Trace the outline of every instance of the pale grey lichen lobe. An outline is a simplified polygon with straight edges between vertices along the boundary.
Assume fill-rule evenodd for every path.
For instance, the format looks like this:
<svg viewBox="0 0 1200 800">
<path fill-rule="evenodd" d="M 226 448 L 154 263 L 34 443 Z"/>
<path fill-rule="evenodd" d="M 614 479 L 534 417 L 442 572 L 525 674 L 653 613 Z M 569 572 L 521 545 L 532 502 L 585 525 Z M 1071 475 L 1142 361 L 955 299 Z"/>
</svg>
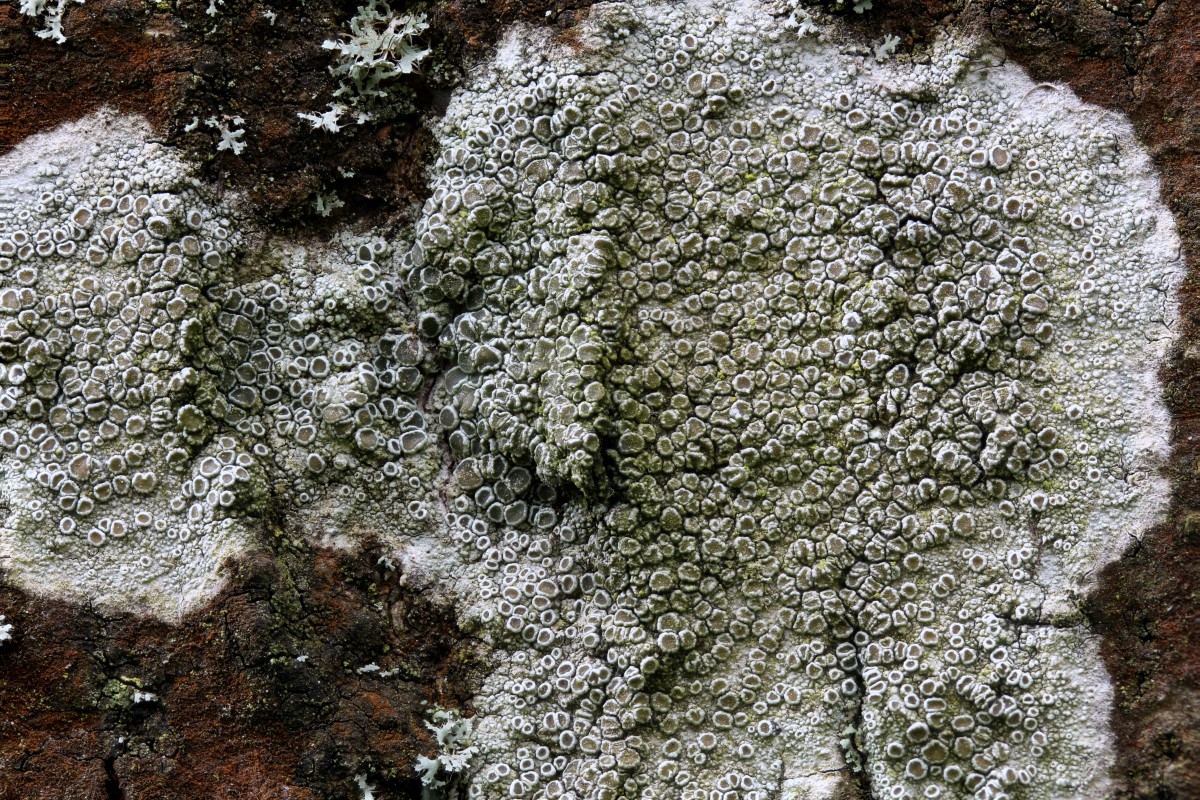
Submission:
<svg viewBox="0 0 1200 800">
<path fill-rule="evenodd" d="M 227 503 L 216 502 L 190 518 L 172 495 L 180 489 L 180 467 L 202 448 L 207 427 L 193 399 L 215 391 L 210 378 L 189 364 L 204 344 L 203 330 L 217 310 L 199 289 L 212 283 L 239 239 L 228 218 L 202 197 L 183 164 L 161 146 L 145 143 L 145 126 L 106 115 L 33 140 L 6 157 L 0 200 L 0 308 L 4 316 L 0 338 L 3 380 L 0 472 L 8 511 L 0 535 L 6 567 L 19 577 L 31 573 L 43 589 L 104 600 L 146 601 L 140 578 L 171 570 L 177 593 L 187 594 L 212 584 L 221 557 L 245 546 L 231 518 L 213 513 L 222 505 L 253 504 L 257 484 L 247 470 L 224 457 L 219 472 L 232 471 Z M 118 141 L 104 147 L 88 144 L 102 132 Z"/>
<path fill-rule="evenodd" d="M 447 324 L 441 340 L 458 359 L 448 383 L 455 486 L 450 522 L 474 568 L 465 593 L 499 664 L 478 699 L 482 759 L 472 797 L 600 798 L 827 797 L 851 770 L 875 797 L 1078 798 L 1103 796 L 1109 763 L 1107 680 L 1073 601 L 1094 568 L 1163 510 L 1167 425 L 1154 372 L 1168 340 L 1179 267 L 1173 232 L 1147 161 L 1123 126 L 962 41 L 944 40 L 926 64 L 884 62 L 834 42 L 798 41 L 756 3 L 598 5 L 572 49 L 520 30 L 454 100 L 438 131 L 443 150 L 409 264 L 409 289 Z M 525 497 L 544 483 L 570 492 L 561 514 L 531 515 Z"/>
<path fill-rule="evenodd" d="M 379 238 L 339 235 L 328 247 L 272 241 L 265 252 L 244 252 L 241 229 L 254 227 L 197 182 L 178 153 L 150 141 L 145 122 L 104 112 L 27 141 L 0 163 L 0 480 L 7 513 L 0 528 L 0 562 L 15 582 L 33 589 L 174 618 L 216 593 L 225 559 L 252 546 L 270 505 L 286 506 L 316 537 L 353 536 L 364 529 L 416 536 L 433 521 L 425 505 L 439 460 L 417 400 L 424 384 L 425 350 L 412 330 L 412 313 L 399 297 L 388 244 Z"/>
</svg>

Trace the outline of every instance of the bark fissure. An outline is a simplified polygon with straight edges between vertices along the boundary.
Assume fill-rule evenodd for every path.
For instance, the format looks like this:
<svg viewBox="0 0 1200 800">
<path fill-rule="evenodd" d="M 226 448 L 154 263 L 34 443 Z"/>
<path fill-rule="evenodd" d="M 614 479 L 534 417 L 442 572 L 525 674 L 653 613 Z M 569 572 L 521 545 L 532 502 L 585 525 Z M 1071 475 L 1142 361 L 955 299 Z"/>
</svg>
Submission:
<svg viewBox="0 0 1200 800">
<path fill-rule="evenodd" d="M 126 796 L 121 786 L 120 780 L 115 768 L 116 757 L 110 757 L 105 759 L 103 763 L 106 776 L 104 786 L 105 796 L 106 800 L 126 800 Z"/>
</svg>

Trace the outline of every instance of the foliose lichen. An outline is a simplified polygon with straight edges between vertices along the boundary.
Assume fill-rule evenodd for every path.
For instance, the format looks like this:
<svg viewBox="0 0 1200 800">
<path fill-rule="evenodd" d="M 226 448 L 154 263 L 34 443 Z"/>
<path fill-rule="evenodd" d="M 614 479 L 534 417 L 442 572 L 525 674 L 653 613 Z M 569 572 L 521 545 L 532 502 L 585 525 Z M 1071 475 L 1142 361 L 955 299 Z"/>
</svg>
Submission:
<svg viewBox="0 0 1200 800">
<path fill-rule="evenodd" d="M 69 0 L 20 0 L 20 10 L 22 14 L 36 20 L 45 27 L 37 31 L 37 37 L 53 39 L 56 43 L 61 44 L 67 40 L 62 30 L 63 19 Z M 75 0 L 77 4 L 82 4 L 85 0 Z"/>
<path fill-rule="evenodd" d="M 440 797 L 452 797 L 478 750 L 473 743 L 473 721 L 463 717 L 456 710 L 434 709 L 426 726 L 434 735 L 438 751 L 434 758 L 419 756 L 415 768 L 427 793 Z"/>
<path fill-rule="evenodd" d="M 342 117 L 349 112 L 356 124 L 393 116 L 397 109 L 396 87 L 390 85 L 397 77 L 412 73 L 430 51 L 418 48 L 413 40 L 429 27 L 425 15 L 395 14 L 385 0 L 368 0 L 348 23 L 351 33 L 345 38 L 325 41 L 322 47 L 336 52 L 336 61 L 329 71 L 339 79 L 339 85 L 332 95 L 339 99 L 329 104 L 327 111 L 318 114 L 298 113 L 299 117 L 309 122 L 314 128 L 336 133 L 342 129 Z"/>
</svg>

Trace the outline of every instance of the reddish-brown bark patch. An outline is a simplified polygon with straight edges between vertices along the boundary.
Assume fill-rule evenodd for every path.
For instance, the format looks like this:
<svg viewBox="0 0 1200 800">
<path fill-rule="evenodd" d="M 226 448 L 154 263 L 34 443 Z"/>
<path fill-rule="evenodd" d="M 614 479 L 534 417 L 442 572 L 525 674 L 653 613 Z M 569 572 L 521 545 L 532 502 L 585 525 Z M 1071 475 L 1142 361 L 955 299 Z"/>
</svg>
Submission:
<svg viewBox="0 0 1200 800">
<path fill-rule="evenodd" d="M 219 596 L 175 625 L 30 596 L 9 587 L 0 588 L 0 610 L 14 626 L 15 640 L 0 650 L 0 798 L 18 800 L 213 800 L 217 798 L 318 800 L 359 797 L 352 776 L 363 772 L 391 798 L 420 797 L 412 767 L 418 755 L 437 752 L 423 723 L 430 705 L 468 708 L 473 647 L 455 628 L 451 614 L 403 585 L 403 576 L 381 565 L 376 547 L 354 554 L 286 547 L 282 553 L 251 553 L 228 565 L 233 577 Z M 153 702 L 132 703 L 135 689 L 158 695 Z M 357 671 L 371 664 L 396 675 Z"/>
<path fill-rule="evenodd" d="M 16 2 L 0 6 L 0 152 L 5 152 L 29 135 L 80 117 L 105 104 L 127 112 L 145 114 L 160 126 L 170 116 L 170 109 L 181 101 L 192 78 L 191 70 L 195 62 L 195 51 L 180 35 L 179 26 L 164 15 L 149 14 L 143 4 L 132 0 L 95 0 L 81 7 L 70 6 L 64 28 L 71 38 L 65 47 L 35 36 L 36 23 L 19 13 Z M 159 36 L 146 35 L 147 29 L 161 31 Z"/>
<path fill-rule="evenodd" d="M 566 32 L 586 15 L 588 8 L 599 0 L 490 0 L 486 3 L 480 3 L 475 0 L 450 0 L 443 5 L 448 28 L 456 32 L 466 46 L 474 48 L 491 46 L 511 23 L 521 21 L 536 25 L 550 26 L 561 32 Z"/>
</svg>

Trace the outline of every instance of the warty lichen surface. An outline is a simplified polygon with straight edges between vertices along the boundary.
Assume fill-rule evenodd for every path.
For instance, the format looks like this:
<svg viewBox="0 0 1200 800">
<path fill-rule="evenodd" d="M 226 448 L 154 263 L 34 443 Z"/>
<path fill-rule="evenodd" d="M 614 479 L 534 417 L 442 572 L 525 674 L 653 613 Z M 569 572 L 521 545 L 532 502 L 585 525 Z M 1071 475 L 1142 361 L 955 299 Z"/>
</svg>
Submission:
<svg viewBox="0 0 1200 800">
<path fill-rule="evenodd" d="M 570 46 L 519 30 L 455 98 L 437 130 L 442 150 L 413 243 L 343 232 L 326 246 L 269 240 L 134 120 L 105 113 L 30 140 L 0 162 L 0 482 L 9 513 L 0 529 L 0 565 L 20 585 L 173 617 L 213 594 L 224 557 L 252 545 L 272 513 L 288 513 L 316 538 L 382 537 L 452 597 L 496 665 L 478 698 L 469 793 L 474 798 L 825 798 L 849 779 L 878 797 L 1085 798 L 1103 796 L 1110 759 L 1108 683 L 1075 601 L 1093 570 L 1162 511 L 1167 422 L 1154 372 L 1169 341 L 1179 267 L 1174 235 L 1147 160 L 1125 125 L 1023 75 L 970 42 L 948 38 L 922 64 L 902 55 L 879 64 L 868 48 L 797 35 L 755 2 L 601 4 Z"/>
<path fill-rule="evenodd" d="M 28 588 L 175 617 L 213 594 L 220 586 L 222 561 L 253 545 L 271 505 L 287 505 L 316 536 L 352 536 L 363 528 L 417 536 L 425 527 L 439 458 L 430 443 L 430 423 L 417 405 L 427 357 L 388 267 L 392 248 L 379 237 L 338 236 L 329 246 L 274 244 L 266 251 L 245 251 L 241 228 L 249 224 L 197 182 L 179 154 L 149 140 L 143 121 L 103 112 L 25 142 L 0 162 L 0 479 L 8 514 L 0 528 L 0 566 Z"/>
<path fill-rule="evenodd" d="M 1157 184 L 1128 129 L 965 41 L 943 40 L 924 63 L 877 63 L 867 48 L 798 39 L 759 4 L 701 0 L 682 4 L 624 3 L 598 6 L 570 49 L 533 32 L 517 33 L 454 100 L 439 130 L 442 152 L 408 264 L 410 292 L 447 324 L 441 339 L 458 361 L 448 380 L 454 477 L 450 527 L 469 562 L 478 622 L 498 665 L 478 698 L 480 758 L 472 798 L 810 798 L 830 796 L 849 773 L 876 798 L 1079 798 L 1103 796 L 1110 762 L 1108 684 L 1074 600 L 1094 568 L 1163 510 L 1167 421 L 1153 370 L 1168 341 L 1179 265 L 1172 223 L 1157 201 Z M 557 519 L 532 514 L 525 497 L 545 482 L 567 493 Z"/>
</svg>

